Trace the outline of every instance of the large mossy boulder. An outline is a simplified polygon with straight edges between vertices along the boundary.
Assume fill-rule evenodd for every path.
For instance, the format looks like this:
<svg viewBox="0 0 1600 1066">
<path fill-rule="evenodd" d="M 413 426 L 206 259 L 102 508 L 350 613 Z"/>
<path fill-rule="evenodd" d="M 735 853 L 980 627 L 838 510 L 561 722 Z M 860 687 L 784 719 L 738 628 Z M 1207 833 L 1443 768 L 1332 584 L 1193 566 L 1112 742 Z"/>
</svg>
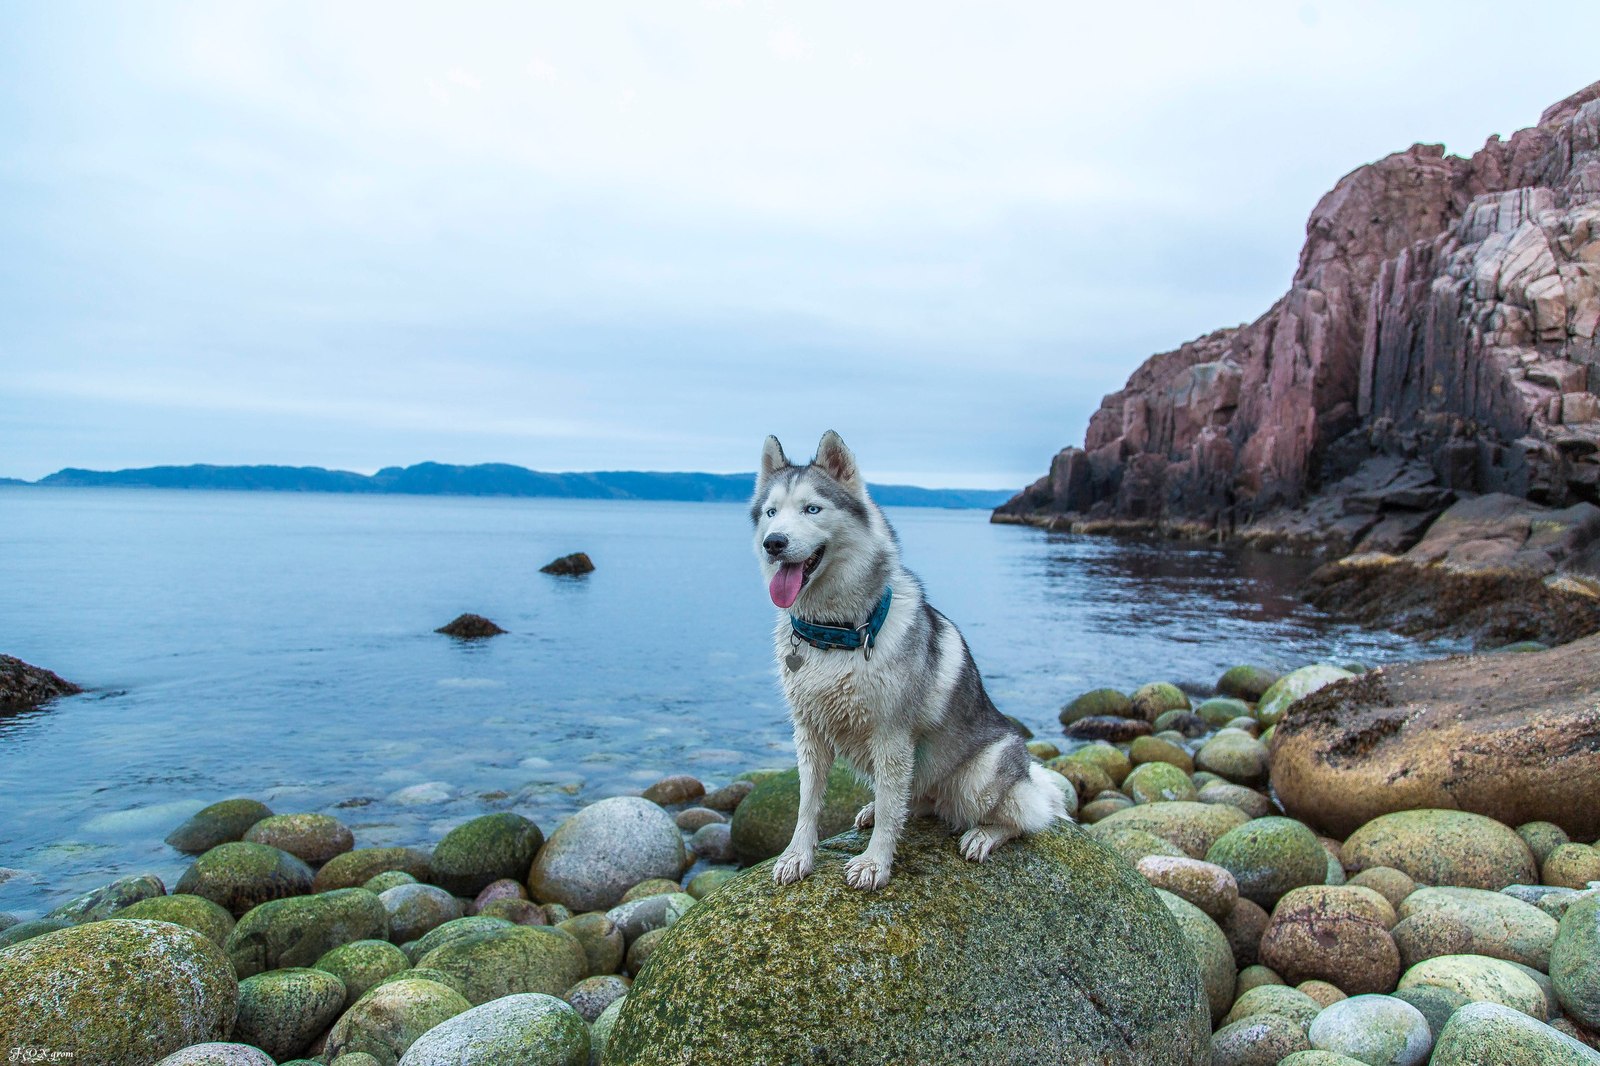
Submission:
<svg viewBox="0 0 1600 1066">
<path fill-rule="evenodd" d="M 121 919 L 88 923 L 44 934 L 0 952 L 0 1048 L 71 1051 L 75 1066 L 122 1066 L 129 1063 L 150 1063 L 189 1045 L 226 1038 L 236 1014 L 239 987 L 227 957 L 213 941 L 193 930 L 166 922 Z"/>
<path fill-rule="evenodd" d="M 508 878 L 518 880 L 525 877 L 544 840 L 543 833 L 534 821 L 513 812 L 498 812 L 475 818 L 449 831 L 432 850 L 433 882 L 456 896 L 472 897 L 495 881 Z"/>
<path fill-rule="evenodd" d="M 272 901 L 256 907 L 241 917 L 224 946 L 241 979 L 272 969 L 287 967 L 311 967 L 331 949 L 357 941 L 388 938 L 388 918 L 382 903 L 376 895 L 365 889 L 342 889 L 324 893 Z"/>
<path fill-rule="evenodd" d="M 799 769 L 791 769 L 762 780 L 734 812 L 731 831 L 734 851 L 741 862 L 749 864 L 778 855 L 789 843 L 797 823 L 799 800 Z M 829 773 L 819 825 L 819 837 L 827 838 L 851 828 L 858 810 L 872 800 L 872 792 L 843 761 L 834 764 Z"/>
<path fill-rule="evenodd" d="M 963 860 L 945 826 L 923 819 L 910 824 L 899 846 L 893 879 L 879 892 L 862 893 L 844 884 L 843 865 L 866 846 L 867 835 L 851 832 L 824 843 L 811 876 L 793 885 L 776 886 L 767 862 L 722 885 L 666 932 L 628 994 L 607 1044 L 605 1062 L 645 1066 L 693 1061 L 699 1066 L 824 1060 L 857 1064 L 1038 1062 L 1140 1066 L 1195 1066 L 1209 1062 L 1209 1009 L 1194 956 L 1165 904 L 1132 867 L 1071 825 L 1007 844 L 981 865 Z"/>
</svg>

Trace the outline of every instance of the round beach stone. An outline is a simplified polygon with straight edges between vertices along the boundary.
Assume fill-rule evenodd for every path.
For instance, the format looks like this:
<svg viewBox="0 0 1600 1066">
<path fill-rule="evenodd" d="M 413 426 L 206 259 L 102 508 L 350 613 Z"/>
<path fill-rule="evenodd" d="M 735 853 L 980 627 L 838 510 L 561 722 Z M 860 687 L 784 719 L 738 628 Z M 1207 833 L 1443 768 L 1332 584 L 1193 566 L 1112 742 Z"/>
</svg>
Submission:
<svg viewBox="0 0 1600 1066">
<path fill-rule="evenodd" d="M 1237 965 L 1242 968 L 1253 966 L 1259 962 L 1259 944 L 1270 922 L 1268 911 L 1248 899 L 1239 898 L 1231 912 L 1218 923 L 1228 941 Z"/>
<path fill-rule="evenodd" d="M 244 796 L 220 801 L 202 809 L 176 828 L 165 838 L 165 842 L 178 850 L 191 854 L 199 854 L 224 843 L 241 840 L 248 829 L 261 819 L 272 816 L 270 808 L 256 800 Z"/>
<path fill-rule="evenodd" d="M 1152 723 L 1163 713 L 1173 710 L 1191 710 L 1191 703 L 1188 697 L 1174 685 L 1164 682 L 1152 682 L 1135 690 L 1130 697 L 1131 711 L 1133 715 Z"/>
<path fill-rule="evenodd" d="M 1083 693 L 1061 709 L 1058 718 L 1063 727 L 1083 718 L 1108 716 L 1127 717 L 1133 714 L 1132 703 L 1127 695 L 1118 690 L 1110 688 L 1099 688 Z"/>
<path fill-rule="evenodd" d="M 731 814 L 742 802 L 754 788 L 754 782 L 747 780 L 737 780 L 707 793 L 701 801 L 705 807 L 719 812 Z"/>
<path fill-rule="evenodd" d="M 1119 792 L 1103 792 L 1092 801 L 1083 805 L 1079 812 L 1079 821 L 1086 825 L 1093 825 L 1118 812 L 1134 806 L 1133 801 Z"/>
<path fill-rule="evenodd" d="M 569 1004 L 554 996 L 532 993 L 510 995 L 466 1010 L 434 1027 L 415 1041 L 400 1060 L 400 1066 L 436 1066 L 447 1063 L 451 1066 L 587 1066 L 590 1060 L 590 1042 L 587 1024 Z"/>
<path fill-rule="evenodd" d="M 1186 857 L 1183 851 L 1172 844 L 1144 830 L 1125 828 L 1120 828 L 1105 832 L 1094 832 L 1090 834 L 1102 845 L 1119 854 L 1132 865 L 1137 866 L 1138 862 L 1147 856 Z"/>
<path fill-rule="evenodd" d="M 1546 998 L 1538 983 L 1512 963 L 1484 956 L 1463 954 L 1431 958 L 1408 968 L 1398 984 L 1401 990 L 1424 984 L 1438 986 L 1465 996 L 1470 1002 L 1493 1002 L 1519 1011 L 1542 1022 L 1547 1016 Z"/>
<path fill-rule="evenodd" d="M 649 877 L 678 878 L 686 859 L 682 837 L 670 814 L 654 803 L 639 797 L 615 797 L 598 801 L 572 815 L 557 828 L 538 853 L 527 880 L 536 900 L 558 902 L 577 912 L 606 909 L 614 905 L 628 888 Z M 748 798 L 739 811 L 752 806 Z"/>
<path fill-rule="evenodd" d="M 1406 874 L 1391 867 L 1377 866 L 1361 870 L 1349 878 L 1347 883 L 1352 886 L 1370 888 L 1380 893 L 1397 911 L 1404 899 L 1417 889 L 1417 884 Z"/>
<path fill-rule="evenodd" d="M 1195 905 L 1215 921 L 1220 922 L 1232 912 L 1238 901 L 1238 886 L 1232 875 L 1220 866 L 1186 857 L 1176 858 L 1151 854 L 1138 860 L 1135 869 L 1156 887 L 1167 891 Z"/>
<path fill-rule="evenodd" d="M 1237 881 L 1240 895 L 1269 908 L 1285 893 L 1302 886 L 1324 884 L 1329 863 L 1321 844 L 1308 828 L 1293 819 L 1270 816 L 1249 821 L 1229 831 L 1214 842 L 1205 855 L 1207 861 L 1226 868 Z"/>
<path fill-rule="evenodd" d="M 645 964 L 666 935 L 667 930 L 663 928 L 647 930 L 630 943 L 627 951 L 624 968 L 628 974 L 637 976 Z"/>
<path fill-rule="evenodd" d="M 1313 979 L 1302 982 L 1294 987 L 1314 1000 L 1324 1008 L 1349 997 L 1337 987 L 1326 981 Z"/>
<path fill-rule="evenodd" d="M 222 906 L 236 917 L 264 902 L 308 893 L 312 890 L 313 872 L 303 861 L 279 849 L 256 843 L 240 841 L 217 845 L 198 857 L 176 884 L 175 892 L 202 896 Z"/>
<path fill-rule="evenodd" d="M 344 1007 L 348 1007 L 368 991 L 384 980 L 411 968 L 410 960 L 399 947 L 385 940 L 367 939 L 345 944 L 328 951 L 315 961 L 314 968 L 328 973 L 340 979 L 345 988 Z"/>
<path fill-rule="evenodd" d="M 1025 744 L 1026 749 L 1030 755 L 1042 762 L 1062 755 L 1059 747 L 1053 742 L 1042 740 L 1028 740 Z"/>
<path fill-rule="evenodd" d="M 1141 719 L 1104 716 L 1094 716 L 1080 719 L 1065 727 L 1063 731 L 1067 738 L 1075 740 L 1086 740 L 1116 744 L 1126 744 L 1142 736 L 1152 735 L 1153 729 L 1152 724 Z"/>
<path fill-rule="evenodd" d="M 1558 923 L 1535 906 L 1501 893 L 1478 889 L 1447 887 L 1420 888 L 1403 900 L 1397 912 L 1402 922 L 1426 915 L 1442 915 L 1459 922 L 1469 933 L 1465 942 L 1457 951 L 1440 953 L 1488 955 L 1544 970 L 1549 969 L 1551 948 L 1557 936 Z"/>
<path fill-rule="evenodd" d="M 1539 864 L 1543 864 L 1549 853 L 1559 846 L 1571 842 L 1567 833 L 1557 825 L 1547 821 L 1534 821 L 1517 826 L 1516 831 L 1523 839 Z"/>
<path fill-rule="evenodd" d="M 1268 967 L 1257 964 L 1240 967 L 1236 985 L 1236 1000 L 1255 988 L 1270 985 L 1282 986 L 1284 983 L 1280 975 Z"/>
<path fill-rule="evenodd" d="M 691 775 L 677 774 L 659 780 L 643 790 L 641 797 L 664 806 L 686 803 L 704 796 L 705 790 L 703 783 Z"/>
<path fill-rule="evenodd" d="M 358 848 L 335 856 L 318 870 L 312 889 L 319 893 L 337 889 L 361 887 L 377 875 L 390 871 L 402 871 L 423 882 L 431 881 L 432 874 L 430 856 L 425 852 L 410 847 L 385 847 L 381 848 Z"/>
<path fill-rule="evenodd" d="M 1258 702 L 1278 679 L 1277 672 L 1262 666 L 1250 665 L 1238 665 L 1227 670 L 1217 682 L 1217 690 L 1224 696 L 1250 702 Z"/>
<path fill-rule="evenodd" d="M 481 915 L 503 918 L 517 925 L 548 925 L 553 924 L 545 907 L 526 899 L 500 898 L 485 904 L 477 913 Z"/>
<path fill-rule="evenodd" d="M 734 857 L 730 826 L 725 824 L 709 824 L 703 826 L 692 834 L 689 843 L 689 850 L 697 857 L 706 861 L 720 863 L 733 861 Z"/>
<path fill-rule="evenodd" d="M 729 820 L 727 814 L 705 807 L 690 807 L 678 813 L 674 818 L 675 823 L 680 829 L 691 833 L 705 825 L 721 823 L 725 823 Z"/>
<path fill-rule="evenodd" d="M 682 890 L 676 880 L 669 878 L 650 878 L 629 888 L 620 899 L 619 903 L 626 903 L 651 896 L 671 894 Z"/>
<path fill-rule="evenodd" d="M 1199 749 L 1195 757 L 1195 766 L 1236 784 L 1261 785 L 1267 782 L 1269 765 L 1267 747 L 1258 740 L 1244 734 L 1231 732 L 1218 734 Z"/>
<path fill-rule="evenodd" d="M 80 895 L 47 913 L 44 918 L 62 919 L 73 924 L 102 920 L 119 914 L 127 908 L 141 901 L 165 896 L 166 889 L 161 879 L 154 874 L 126 876 Z"/>
<path fill-rule="evenodd" d="M 43 918 L 27 921 L 17 922 L 0 932 L 0 950 L 50 932 L 72 927 L 73 923 L 65 919 L 57 918 Z"/>
<path fill-rule="evenodd" d="M 600 1066 L 604 1062 L 611 1033 L 622 1011 L 626 997 L 611 1003 L 590 1026 L 590 1055 L 589 1066 Z"/>
<path fill-rule="evenodd" d="M 413 875 L 400 870 L 390 870 L 378 874 L 364 882 L 359 886 L 378 895 L 392 888 L 408 884 L 416 884 L 420 883 Z"/>
<path fill-rule="evenodd" d="M 1475 1002 L 1462 1007 L 1451 1015 L 1436 1043 L 1429 1066 L 1600 1066 L 1600 1054 L 1568 1036 L 1513 1009 L 1489 1002 Z"/>
<path fill-rule="evenodd" d="M 342 1013 L 346 1000 L 346 989 L 342 980 L 333 974 L 317 968 L 288 968 L 269 971 L 245 979 L 239 983 L 238 1012 L 232 1032 L 232 1038 L 262 1049 L 278 1061 L 298 1056 Z"/>
<path fill-rule="evenodd" d="M 1390 992 L 1400 973 L 1400 954 L 1388 930 L 1395 916 L 1388 902 L 1371 890 L 1346 886 L 1304 886 L 1287 893 L 1276 906 L 1260 943 L 1261 961 L 1283 975 L 1285 980 L 1295 984 L 1312 979 L 1328 981 L 1349 995 Z"/>
<path fill-rule="evenodd" d="M 1232 1007 L 1221 1021 L 1221 1025 L 1228 1025 L 1253 1016 L 1268 1014 L 1278 1015 L 1290 1019 L 1304 1030 L 1322 1010 L 1322 1005 L 1304 992 L 1280 983 L 1267 983 L 1241 992 Z"/>
<path fill-rule="evenodd" d="M 273 1066 L 276 1060 L 264 1051 L 249 1044 L 230 1042 L 208 1042 L 183 1048 L 159 1060 L 154 1066 Z"/>
<path fill-rule="evenodd" d="M 323 864 L 335 856 L 353 849 L 354 840 L 352 831 L 335 817 L 319 813 L 269 815 L 255 823 L 244 834 L 243 840 L 279 848 L 314 866 Z"/>
<path fill-rule="evenodd" d="M 1590 882 L 1600 881 L 1600 850 L 1588 845 L 1569 843 L 1555 847 L 1547 856 L 1542 866 L 1542 880 L 1545 885 L 1581 890 L 1586 889 Z"/>
<path fill-rule="evenodd" d="M 1451 989 L 1435 985 L 1420 984 L 1397 990 L 1393 993 L 1394 998 L 1401 999 L 1417 1008 L 1427 1020 L 1431 1031 L 1435 1037 L 1440 1033 L 1451 1014 L 1460 1007 L 1470 1002 L 1467 997 Z"/>
<path fill-rule="evenodd" d="M 1261 818 L 1272 814 L 1274 810 L 1271 799 L 1252 788 L 1226 781 L 1219 780 L 1210 782 L 1201 787 L 1196 798 L 1201 803 L 1230 805 L 1239 809 L 1251 818 Z"/>
<path fill-rule="evenodd" d="M 1472 931 L 1460 918 L 1445 912 L 1430 912 L 1411 916 L 1400 921 L 1390 930 L 1399 951 L 1402 968 L 1406 969 L 1429 958 L 1467 953 L 1471 953 Z"/>
<path fill-rule="evenodd" d="M 1278 1061 L 1277 1066 L 1366 1066 L 1358 1060 L 1333 1052 L 1321 1051 L 1313 1049 L 1293 1053 Z"/>
<path fill-rule="evenodd" d="M 166 896 L 157 896 L 139 901 L 117 912 L 115 918 L 142 919 L 167 922 L 191 928 L 222 946 L 235 925 L 235 919 L 225 908 L 203 897 L 189 894 L 175 894 Z"/>
<path fill-rule="evenodd" d="M 378 896 L 388 918 L 390 939 L 398 944 L 416 940 L 443 923 L 463 916 L 461 901 L 440 886 L 420 884 L 403 884 L 387 890 Z"/>
<path fill-rule="evenodd" d="M 735 812 L 731 824 L 731 839 L 735 853 L 742 862 L 749 863 L 777 855 L 789 844 L 796 824 L 799 800 L 799 770 L 790 769 L 761 781 Z M 836 762 L 829 773 L 819 825 L 819 835 L 824 838 L 850 828 L 858 811 L 873 799 L 871 791 L 843 762 Z M 678 871 L 669 871 L 662 876 L 675 876 Z"/>
<path fill-rule="evenodd" d="M 523 816 L 512 812 L 499 812 L 474 818 L 449 831 L 434 848 L 431 857 L 432 881 L 453 895 L 472 897 L 497 880 L 524 877 L 545 839 L 537 824 Z"/>
<path fill-rule="evenodd" d="M 691 878 L 686 888 L 687 893 L 697 899 L 701 899 L 721 885 L 737 876 L 737 871 L 731 868 L 713 868 L 703 870 Z"/>
<path fill-rule="evenodd" d="M 562 996 L 589 1024 L 595 1021 L 611 1004 L 626 995 L 631 983 L 627 978 L 613 974 L 591 976 L 577 983 Z"/>
<path fill-rule="evenodd" d="M 426 934 L 414 944 L 414 950 L 407 953 L 418 957 L 445 945 L 489 930 L 511 927 L 515 924 L 504 918 L 478 915 L 459 918 L 443 924 Z"/>
<path fill-rule="evenodd" d="M 1292 671 L 1277 680 L 1262 695 L 1256 709 L 1256 717 L 1263 726 L 1273 725 L 1280 721 L 1294 702 L 1332 683 L 1356 676 L 1353 672 L 1322 664 L 1316 664 Z"/>
<path fill-rule="evenodd" d="M 589 912 L 561 922 L 557 927 L 575 937 L 584 951 L 586 962 L 586 976 L 614 974 L 621 968 L 627 945 L 623 932 L 605 913 Z"/>
<path fill-rule="evenodd" d="M 588 960 L 580 942 L 573 935 L 552 927 L 509 926 L 471 934 L 435 948 L 417 958 L 417 968 L 433 968 L 453 977 L 473 1005 L 515 993 L 538 992 L 557 997 L 587 975 Z"/>
<path fill-rule="evenodd" d="M 944 827 L 921 820 L 909 824 L 896 857 L 896 875 L 881 891 L 865 893 L 846 886 L 842 866 L 865 846 L 866 835 L 851 832 L 823 844 L 812 875 L 792 885 L 775 885 L 769 863 L 753 867 L 706 898 L 667 932 L 624 1001 L 607 1049 L 608 1060 L 639 1066 L 690 1061 L 709 1064 L 792 1061 L 797 1047 L 824 1047 L 842 1063 L 871 1064 L 1002 1062 L 1018 1047 L 1047 1047 L 1059 1065 L 1110 1062 L 1197 1066 L 1207 1061 L 1208 1013 L 1192 955 L 1160 897 L 1129 867 L 1069 825 L 1006 844 L 981 865 L 962 860 Z M 977 963 L 1006 958 L 1004 967 Z M 737 1016 L 737 1027 L 718 1020 Z"/>
<path fill-rule="evenodd" d="M 1196 706 L 1194 713 L 1213 728 L 1221 728 L 1238 718 L 1250 716 L 1250 709 L 1247 703 L 1239 699 L 1224 696 L 1207 699 Z"/>
<path fill-rule="evenodd" d="M 473 908 L 479 908 L 498 899 L 516 899 L 525 900 L 529 898 L 525 886 L 516 877 L 500 878 L 486 886 L 477 893 L 473 901 Z M 475 913 L 475 909 L 468 912 Z"/>
<path fill-rule="evenodd" d="M 1558 934 L 1551 952 L 1549 973 L 1564 1012 L 1591 1029 L 1600 1030 L 1600 895 L 1589 894 L 1570 905 L 1560 921 Z"/>
<path fill-rule="evenodd" d="M 1154 736 L 1135 738 L 1130 747 L 1129 754 L 1130 760 L 1136 767 L 1148 763 L 1167 763 L 1182 771 L 1186 776 L 1194 770 L 1194 761 L 1191 755 L 1178 744 L 1170 740 Z"/>
<path fill-rule="evenodd" d="M 394 1066 L 418 1038 L 449 1019 L 470 1009 L 471 1005 L 461 994 L 449 986 L 433 980 L 401 977 L 375 987 L 360 998 L 336 1021 L 328 1035 L 324 1056 L 331 1062 L 337 1062 L 339 1055 L 364 1051 L 384 1066 Z"/>
<path fill-rule="evenodd" d="M 1101 741 L 1095 741 L 1082 746 L 1064 757 L 1069 760 L 1095 766 L 1103 771 L 1114 787 L 1119 786 L 1133 767 L 1131 761 L 1126 753 L 1112 744 Z M 1090 791 L 1087 795 L 1098 795 L 1098 792 Z"/>
<path fill-rule="evenodd" d="M 1197 793 L 1188 776 L 1182 769 L 1165 762 L 1148 762 L 1135 767 L 1124 781 L 1122 789 L 1137 804 L 1177 801 L 1193 801 Z"/>
<path fill-rule="evenodd" d="M 1111 779 L 1104 769 L 1087 761 L 1071 759 L 1069 755 L 1048 760 L 1046 767 L 1066 777 L 1079 796 L 1092 797 L 1115 788 Z"/>
<path fill-rule="evenodd" d="M 151 1062 L 191 1044 L 226 1039 L 236 1011 L 239 987 L 226 955 L 212 940 L 189 928 L 157 921 L 116 919 L 85 924 L 48 932 L 0 952 L 0 1048 L 72 1049 L 74 1063 L 104 1066 Z"/>
<path fill-rule="evenodd" d="M 611 920 L 629 943 L 647 931 L 668 927 L 677 921 L 698 902 L 686 893 L 675 892 L 645 897 L 621 904 L 606 912 L 606 917 Z"/>
<path fill-rule="evenodd" d="M 1311 1023 L 1307 1036 L 1312 1048 L 1346 1055 L 1370 1066 L 1418 1066 L 1426 1062 L 1433 1043 L 1431 1030 L 1424 1015 L 1409 1003 L 1386 995 L 1358 995 L 1337 1002 L 1324 1009 Z"/>
<path fill-rule="evenodd" d="M 1357 870 L 1377 865 L 1396 868 L 1422 884 L 1497 890 L 1511 884 L 1534 882 L 1538 877 L 1532 852 L 1512 828 L 1481 815 L 1455 810 L 1425 809 L 1395 812 L 1378 817 L 1359 828 L 1342 845 L 1346 865 Z"/>
<path fill-rule="evenodd" d="M 1125 828 L 1143 830 L 1171 843 L 1192 858 L 1205 859 L 1210 848 L 1226 833 L 1251 821 L 1243 812 L 1230 806 L 1181 801 L 1141 805 L 1116 812 L 1100 820 L 1089 832 L 1098 838 L 1112 831 Z"/>
<path fill-rule="evenodd" d="M 1217 925 L 1196 906 L 1178 896 L 1158 888 L 1157 893 L 1177 923 L 1183 938 L 1198 961 L 1213 1024 L 1226 1014 L 1233 1000 L 1237 970 L 1228 942 Z"/>
<path fill-rule="evenodd" d="M 1301 1025 L 1277 1014 L 1256 1014 L 1225 1026 L 1217 1031 L 1211 1038 L 1211 1066 L 1275 1066 L 1287 1055 L 1310 1049 Z"/>
<path fill-rule="evenodd" d="M 367 890 L 356 888 L 271 901 L 254 908 L 240 919 L 223 946 L 241 978 L 276 968 L 313 966 L 318 959 L 337 946 L 360 940 L 387 939 L 388 928 L 387 915 L 379 898 Z"/>
</svg>

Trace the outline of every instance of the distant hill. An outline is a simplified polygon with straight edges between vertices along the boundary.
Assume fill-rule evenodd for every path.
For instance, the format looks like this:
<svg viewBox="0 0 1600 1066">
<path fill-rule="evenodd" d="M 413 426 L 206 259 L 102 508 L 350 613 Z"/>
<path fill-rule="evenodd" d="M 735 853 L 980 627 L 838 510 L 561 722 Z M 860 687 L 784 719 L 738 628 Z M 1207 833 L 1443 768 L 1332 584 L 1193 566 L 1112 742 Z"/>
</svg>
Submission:
<svg viewBox="0 0 1600 1066">
<path fill-rule="evenodd" d="M 507 464 L 449 465 L 429 462 L 405 467 L 387 467 L 371 475 L 316 467 L 188 465 L 102 471 L 67 468 L 30 483 L 49 487 L 92 487 L 524 497 L 543 497 L 708 502 L 743 502 L 750 497 L 754 474 L 720 474 L 685 472 L 617 471 L 574 473 L 545 473 Z M 1010 495 L 1005 490 L 937 489 L 897 485 L 871 485 L 872 497 L 883 505 L 993 509 Z M 14 479 L 0 479 L 0 484 L 31 484 Z"/>
</svg>

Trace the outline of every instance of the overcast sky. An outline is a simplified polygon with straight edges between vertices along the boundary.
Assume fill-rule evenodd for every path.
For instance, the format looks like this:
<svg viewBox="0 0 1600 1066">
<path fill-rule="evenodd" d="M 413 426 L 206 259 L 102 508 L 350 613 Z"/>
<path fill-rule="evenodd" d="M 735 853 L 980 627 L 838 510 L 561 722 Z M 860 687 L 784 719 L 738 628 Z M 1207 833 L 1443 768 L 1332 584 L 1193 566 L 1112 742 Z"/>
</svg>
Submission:
<svg viewBox="0 0 1600 1066">
<path fill-rule="evenodd" d="M 1501 3 L 1430 3 L 817 3 L 129 3 L 2 0 L 0 4 L 0 476 L 182 462 L 311 464 L 365 471 L 424 460 L 511 462 L 542 469 L 752 470 L 767 432 L 805 456 L 826 427 L 841 431 L 873 480 L 956 486 L 1018 486 L 1042 473 L 1057 448 L 1081 441 L 1088 414 L 1149 354 L 1260 314 L 1288 285 L 1311 206 L 1346 171 L 1421 140 L 1465 153 L 1535 121 L 1542 108 L 1599 77 L 1600 5 L 1573 2 L 1533 40 Z"/>
</svg>

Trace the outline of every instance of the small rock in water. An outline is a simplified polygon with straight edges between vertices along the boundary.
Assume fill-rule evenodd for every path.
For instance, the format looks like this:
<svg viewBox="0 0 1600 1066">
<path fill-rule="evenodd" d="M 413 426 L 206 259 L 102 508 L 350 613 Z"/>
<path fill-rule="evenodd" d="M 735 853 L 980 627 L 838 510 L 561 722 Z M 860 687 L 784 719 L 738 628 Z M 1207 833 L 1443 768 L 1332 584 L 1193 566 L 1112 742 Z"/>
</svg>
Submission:
<svg viewBox="0 0 1600 1066">
<path fill-rule="evenodd" d="M 475 640 L 502 634 L 507 631 L 482 615 L 470 613 L 463 613 L 444 626 L 437 628 L 435 632 L 465 640 Z"/>
<path fill-rule="evenodd" d="M 106 885 L 79 896 L 46 914 L 45 918 L 58 918 L 74 924 L 80 924 L 110 917 L 141 901 L 164 896 L 167 890 L 160 878 L 153 875 L 136 875 L 121 878 Z"/>
<path fill-rule="evenodd" d="M 736 780 L 722 787 L 707 793 L 701 801 L 705 807 L 718 812 L 727 813 L 733 812 L 755 787 L 755 783 L 748 780 Z"/>
<path fill-rule="evenodd" d="M 717 823 L 723 823 L 728 821 L 727 816 L 721 812 L 707 807 L 692 807 L 679 812 L 675 817 L 675 821 L 679 828 L 691 833 L 705 825 Z"/>
<path fill-rule="evenodd" d="M 1112 743 L 1127 743 L 1141 736 L 1152 735 L 1153 723 L 1140 719 L 1103 716 L 1091 716 L 1076 720 L 1065 727 L 1064 732 L 1069 739 L 1100 740 Z"/>
<path fill-rule="evenodd" d="M 663 806 L 675 805 L 688 802 L 699 798 L 705 794 L 704 785 L 691 775 L 677 774 L 661 779 L 644 790 L 642 794 L 644 798 Z"/>
<path fill-rule="evenodd" d="M 562 576 L 578 576 L 589 573 L 595 570 L 595 566 L 589 556 L 583 552 L 575 552 L 556 559 L 540 568 L 540 572 Z"/>
<path fill-rule="evenodd" d="M 203 853 L 220 844 L 241 840 L 247 830 L 257 822 L 274 814 L 266 805 L 248 797 L 236 797 L 213 804 L 197 812 L 165 838 L 165 842 L 180 851 L 192 854 Z"/>
</svg>

